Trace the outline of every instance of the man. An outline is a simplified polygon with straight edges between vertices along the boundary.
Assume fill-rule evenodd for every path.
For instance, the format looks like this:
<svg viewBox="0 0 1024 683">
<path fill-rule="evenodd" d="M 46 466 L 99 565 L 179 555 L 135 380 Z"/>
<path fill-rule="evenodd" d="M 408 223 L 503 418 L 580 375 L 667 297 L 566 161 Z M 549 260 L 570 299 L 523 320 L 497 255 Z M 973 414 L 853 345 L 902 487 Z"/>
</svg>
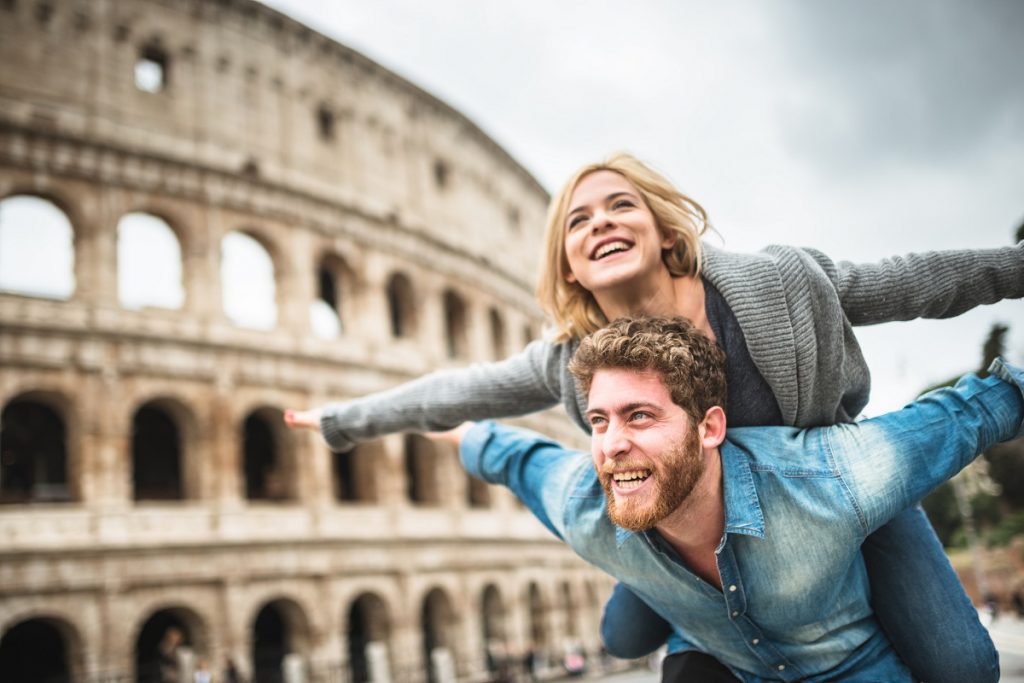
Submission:
<svg viewBox="0 0 1024 683">
<path fill-rule="evenodd" d="M 958 471 L 990 445 L 1024 434 L 1024 371 L 995 362 L 990 379 L 966 378 L 954 388 L 931 393 L 900 411 L 860 423 L 805 430 L 785 427 L 735 429 L 726 436 L 724 357 L 719 348 L 684 320 L 622 319 L 584 339 L 569 368 L 588 397 L 587 417 L 593 429 L 591 463 L 584 454 L 567 451 L 538 435 L 487 423 L 457 429 L 446 437 L 459 444 L 465 468 L 476 477 L 509 486 L 550 530 L 571 545 L 578 554 L 630 587 L 669 622 L 681 628 L 689 642 L 678 646 L 712 653 L 743 681 L 911 680 L 871 613 L 867 576 L 859 549 L 865 536 Z"/>
</svg>

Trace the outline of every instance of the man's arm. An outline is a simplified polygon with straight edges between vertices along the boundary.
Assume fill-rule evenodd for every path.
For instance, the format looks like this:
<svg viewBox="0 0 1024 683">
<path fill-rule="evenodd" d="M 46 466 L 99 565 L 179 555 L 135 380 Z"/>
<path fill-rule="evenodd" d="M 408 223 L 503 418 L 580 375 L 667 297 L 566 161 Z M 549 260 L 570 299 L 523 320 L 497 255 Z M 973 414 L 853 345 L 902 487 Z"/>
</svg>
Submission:
<svg viewBox="0 0 1024 683">
<path fill-rule="evenodd" d="M 587 454 L 565 449 L 549 439 L 533 432 L 501 425 L 493 422 L 482 422 L 460 430 L 460 455 L 464 466 L 469 474 L 490 483 L 505 485 L 518 497 L 545 526 L 561 539 L 565 541 L 564 513 L 566 502 L 580 474 L 592 465 Z"/>
<path fill-rule="evenodd" d="M 837 469 L 843 477 L 867 533 L 879 527 L 900 511 L 914 504 L 938 485 L 951 478 L 982 452 L 997 443 L 1024 436 L 1024 371 L 997 359 L 990 370 L 993 374 L 985 380 L 969 374 L 953 387 L 940 389 L 921 397 L 901 410 L 859 423 L 825 428 L 826 442 Z"/>
</svg>

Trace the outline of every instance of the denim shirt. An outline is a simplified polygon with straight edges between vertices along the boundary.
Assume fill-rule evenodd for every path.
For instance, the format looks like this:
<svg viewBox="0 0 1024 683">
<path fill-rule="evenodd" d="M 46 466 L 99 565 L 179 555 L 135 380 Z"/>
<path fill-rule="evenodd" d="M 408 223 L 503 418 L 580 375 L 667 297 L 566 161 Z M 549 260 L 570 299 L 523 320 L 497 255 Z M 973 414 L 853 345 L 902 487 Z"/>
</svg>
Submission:
<svg viewBox="0 0 1024 683">
<path fill-rule="evenodd" d="M 722 592 L 690 571 L 655 530 L 633 533 L 613 525 L 606 516 L 604 494 L 588 454 L 566 450 L 542 436 L 488 422 L 476 426 L 464 436 L 460 455 L 469 474 L 510 487 L 548 529 L 571 546 L 580 556 L 628 586 L 672 624 L 685 625 L 690 647 L 713 654 L 744 681 L 913 680 L 884 636 L 869 604 L 869 584 L 859 547 L 867 535 L 968 464 L 978 454 L 994 444 L 1024 435 L 1024 370 L 995 361 L 990 378 L 966 377 L 954 387 L 931 392 L 899 411 L 858 423 L 802 430 L 789 427 L 752 427 L 729 430 L 721 449 L 725 517 L 724 534 L 716 551 Z"/>
</svg>

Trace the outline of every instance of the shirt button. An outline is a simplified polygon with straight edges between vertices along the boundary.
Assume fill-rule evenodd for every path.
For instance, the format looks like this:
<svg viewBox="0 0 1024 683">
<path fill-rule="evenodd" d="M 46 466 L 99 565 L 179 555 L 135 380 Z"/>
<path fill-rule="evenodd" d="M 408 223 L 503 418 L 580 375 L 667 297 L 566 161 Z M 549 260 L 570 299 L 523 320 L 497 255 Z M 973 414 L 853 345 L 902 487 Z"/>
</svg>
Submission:
<svg viewBox="0 0 1024 683">
<path fill-rule="evenodd" d="M 785 665 L 780 665 L 782 664 L 778 665 L 777 670 L 781 672 L 782 671 L 785 669 Z"/>
<path fill-rule="evenodd" d="M 737 611 L 733 611 L 732 614 L 733 617 L 735 617 L 739 615 L 739 612 Z"/>
<path fill-rule="evenodd" d="M 729 587 L 729 591 L 731 592 L 735 592 L 737 590 L 737 586 L 735 585 L 730 585 Z"/>
<path fill-rule="evenodd" d="M 757 645 L 760 642 L 758 638 L 755 638 L 751 641 L 753 645 Z"/>
</svg>

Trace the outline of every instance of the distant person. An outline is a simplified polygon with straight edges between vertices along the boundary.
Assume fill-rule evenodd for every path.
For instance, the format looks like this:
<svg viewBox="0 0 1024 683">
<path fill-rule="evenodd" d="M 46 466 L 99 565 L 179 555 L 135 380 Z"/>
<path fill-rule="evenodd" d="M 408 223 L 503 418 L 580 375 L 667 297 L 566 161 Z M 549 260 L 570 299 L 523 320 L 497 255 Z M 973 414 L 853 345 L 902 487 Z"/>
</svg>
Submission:
<svg viewBox="0 0 1024 683">
<path fill-rule="evenodd" d="M 870 587 L 860 546 L 866 536 L 963 468 L 989 446 L 1024 435 L 1024 370 L 996 361 L 990 378 L 966 377 L 955 386 L 930 393 L 901 410 L 866 421 L 818 428 L 758 427 L 727 429 L 724 353 L 684 319 L 621 319 L 582 340 L 570 367 L 588 401 L 587 418 L 592 427 L 591 454 L 568 451 L 538 434 L 485 422 L 432 436 L 459 444 L 462 461 L 470 475 L 509 487 L 546 527 L 589 562 L 619 579 L 714 660 L 704 660 L 695 681 L 868 681 L 910 683 L 915 679 L 890 645 L 869 603 Z M 662 670 L 675 676 L 675 660 L 669 657 Z"/>
<path fill-rule="evenodd" d="M 561 403 L 577 424 L 588 431 L 585 403 L 566 367 L 581 337 L 618 318 L 631 315 L 684 316 L 726 351 L 730 392 L 727 410 L 733 426 L 782 425 L 808 427 L 851 422 L 869 401 L 870 376 L 852 327 L 922 317 L 953 317 L 976 306 L 1024 296 L 1024 243 L 1001 249 L 922 253 L 864 265 L 834 261 L 814 250 L 775 246 L 753 255 L 712 249 L 701 242 L 707 223 L 704 209 L 662 176 L 630 155 L 618 154 L 604 162 L 582 167 L 551 200 L 538 296 L 558 332 L 553 340 L 532 342 L 522 353 L 500 362 L 435 373 L 392 390 L 319 409 L 285 412 L 289 426 L 319 429 L 333 450 L 344 451 L 359 441 L 398 431 L 447 429 L 465 420 L 526 414 Z M 994 682 L 998 655 L 923 512 L 910 507 L 869 537 L 864 548 L 876 612 L 900 655 L 919 677 L 932 683 Z M 610 653 L 636 659 L 656 649 L 670 633 L 669 625 L 621 586 L 607 606 L 601 632 Z M 687 651 L 692 645 L 677 633 L 676 648 Z"/>
<path fill-rule="evenodd" d="M 179 649 L 184 643 L 184 635 L 179 627 L 171 626 L 166 629 L 158 647 L 158 652 L 160 683 L 188 683 L 181 680 L 180 672 Z"/>
</svg>

